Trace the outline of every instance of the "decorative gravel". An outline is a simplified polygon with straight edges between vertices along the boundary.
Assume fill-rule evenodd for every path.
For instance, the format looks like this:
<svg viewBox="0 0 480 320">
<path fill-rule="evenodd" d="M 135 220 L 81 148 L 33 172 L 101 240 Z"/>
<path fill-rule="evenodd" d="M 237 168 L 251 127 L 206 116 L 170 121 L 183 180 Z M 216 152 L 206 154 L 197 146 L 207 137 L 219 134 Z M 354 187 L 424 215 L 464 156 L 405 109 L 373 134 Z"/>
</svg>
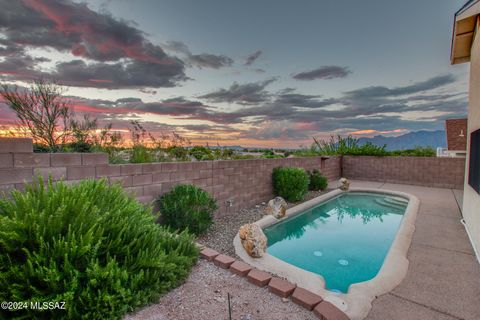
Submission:
<svg viewBox="0 0 480 320">
<path fill-rule="evenodd" d="M 216 218 L 214 224 L 207 233 L 199 237 L 197 241 L 206 246 L 228 255 L 236 256 L 233 245 L 233 240 L 239 229 L 243 224 L 255 222 L 263 217 L 266 206 L 266 201 L 251 208 L 239 210 L 237 212 Z M 312 191 L 308 192 L 303 201 L 292 203 L 287 203 L 287 208 L 291 207 L 312 199 L 332 190 L 327 190 L 325 191 Z"/>
<path fill-rule="evenodd" d="M 201 259 L 194 268 L 186 282 L 181 286 L 168 293 L 160 299 L 159 303 L 144 308 L 136 313 L 127 315 L 124 320 L 228 320 L 228 309 L 227 292 L 231 295 L 232 320 L 310 320 L 317 319 L 313 313 L 295 304 L 289 299 L 283 299 L 273 294 L 269 293 L 267 288 L 260 288 L 250 283 L 245 279 L 233 274 L 227 270 L 222 269 L 207 261 Z"/>
</svg>

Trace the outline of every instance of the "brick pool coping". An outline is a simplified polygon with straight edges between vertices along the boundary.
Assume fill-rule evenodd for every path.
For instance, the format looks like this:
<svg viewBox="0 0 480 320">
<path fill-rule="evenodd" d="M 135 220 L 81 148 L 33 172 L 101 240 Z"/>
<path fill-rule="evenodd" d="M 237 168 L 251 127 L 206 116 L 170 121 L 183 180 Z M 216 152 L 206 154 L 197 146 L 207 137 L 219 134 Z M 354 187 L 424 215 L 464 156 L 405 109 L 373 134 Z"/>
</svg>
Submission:
<svg viewBox="0 0 480 320">
<path fill-rule="evenodd" d="M 212 249 L 204 247 L 200 254 L 201 258 L 213 263 L 220 268 L 227 269 L 234 274 L 247 279 L 247 281 L 259 287 L 267 287 L 270 292 L 282 298 L 289 298 L 298 305 L 308 310 L 313 312 L 315 316 L 322 320 L 349 320 L 349 317 L 335 306 L 318 295 L 306 289 L 299 287 L 288 281 L 277 277 L 267 272 L 259 270 L 242 261 L 220 253 Z"/>
<path fill-rule="evenodd" d="M 379 193 L 403 198 L 409 200 L 401 223 L 380 270 L 376 276 L 370 280 L 351 285 L 347 293 L 336 293 L 326 290 L 324 280 L 322 276 L 297 267 L 267 253 L 261 258 L 253 258 L 248 255 L 241 244 L 238 232 L 234 240 L 235 253 L 242 259 L 257 269 L 270 272 L 286 279 L 322 297 L 341 310 L 352 320 L 361 320 L 367 316 L 372 306 L 372 301 L 381 295 L 389 292 L 399 285 L 407 274 L 409 263 L 407 256 L 415 228 L 415 222 L 420 203 L 419 199 L 411 194 L 381 189 L 367 188 L 351 188 L 349 192 Z M 312 207 L 341 195 L 344 191 L 335 190 L 288 209 L 284 218 L 279 220 L 270 215 L 264 217 L 255 223 L 263 229 L 295 215 L 300 214 Z"/>
</svg>

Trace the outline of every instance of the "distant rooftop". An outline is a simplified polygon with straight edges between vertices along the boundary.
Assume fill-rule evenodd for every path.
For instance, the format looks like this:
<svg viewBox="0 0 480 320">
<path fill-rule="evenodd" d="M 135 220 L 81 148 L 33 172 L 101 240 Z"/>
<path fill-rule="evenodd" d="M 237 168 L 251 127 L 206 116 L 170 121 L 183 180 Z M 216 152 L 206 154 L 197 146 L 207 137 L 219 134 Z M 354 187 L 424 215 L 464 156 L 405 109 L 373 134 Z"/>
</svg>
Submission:
<svg viewBox="0 0 480 320">
<path fill-rule="evenodd" d="M 447 149 L 451 151 L 465 151 L 467 143 L 467 119 L 466 118 L 462 119 L 449 119 L 445 121 L 446 132 L 447 140 Z"/>
</svg>

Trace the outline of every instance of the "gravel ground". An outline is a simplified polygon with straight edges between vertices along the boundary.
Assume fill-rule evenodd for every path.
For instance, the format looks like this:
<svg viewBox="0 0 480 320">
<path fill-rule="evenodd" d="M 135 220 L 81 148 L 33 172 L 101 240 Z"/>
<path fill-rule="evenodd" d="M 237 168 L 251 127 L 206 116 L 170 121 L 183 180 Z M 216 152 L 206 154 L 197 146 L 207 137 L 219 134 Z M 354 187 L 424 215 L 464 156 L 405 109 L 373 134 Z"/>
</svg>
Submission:
<svg viewBox="0 0 480 320">
<path fill-rule="evenodd" d="M 236 256 L 234 251 L 233 240 L 239 229 L 243 224 L 255 222 L 263 217 L 266 203 L 261 203 L 249 209 L 242 209 L 234 214 L 230 214 L 225 216 L 216 218 L 213 226 L 207 233 L 199 237 L 197 241 L 206 246 L 225 254 L 231 255 L 232 257 Z M 303 201 L 292 203 L 288 203 L 288 208 L 311 199 L 319 196 L 331 190 L 322 191 L 310 191 L 305 197 Z"/>
<path fill-rule="evenodd" d="M 232 320 L 310 320 L 317 319 L 313 313 L 296 305 L 288 299 L 283 299 L 268 292 L 267 288 L 260 288 L 250 283 L 244 278 L 239 277 L 204 260 L 200 260 L 193 269 L 186 283 L 170 292 L 161 298 L 159 303 L 147 307 L 134 314 L 127 315 L 123 320 L 219 320 L 228 319 L 227 293 L 231 294 Z"/>
</svg>

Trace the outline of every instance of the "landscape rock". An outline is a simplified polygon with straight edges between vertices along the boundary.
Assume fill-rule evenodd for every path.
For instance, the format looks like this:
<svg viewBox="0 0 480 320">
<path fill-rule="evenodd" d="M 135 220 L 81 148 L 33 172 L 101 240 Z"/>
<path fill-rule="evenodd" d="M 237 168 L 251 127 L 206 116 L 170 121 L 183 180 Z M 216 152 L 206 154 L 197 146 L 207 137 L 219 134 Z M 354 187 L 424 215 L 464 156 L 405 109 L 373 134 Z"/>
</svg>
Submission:
<svg viewBox="0 0 480 320">
<path fill-rule="evenodd" d="M 243 247 L 250 256 L 256 258 L 262 257 L 265 253 L 267 245 L 267 239 L 261 228 L 255 224 L 245 224 L 240 227 L 239 232 L 239 237 Z"/>
<path fill-rule="evenodd" d="M 350 184 L 349 180 L 345 178 L 341 178 L 339 181 L 340 185 L 339 188 L 343 191 L 347 191 L 349 190 Z"/>
<path fill-rule="evenodd" d="M 280 219 L 284 217 L 286 213 L 287 205 L 286 201 L 281 197 L 275 197 L 275 198 L 269 201 L 264 213 L 268 214 L 273 215 L 275 218 Z"/>
</svg>

